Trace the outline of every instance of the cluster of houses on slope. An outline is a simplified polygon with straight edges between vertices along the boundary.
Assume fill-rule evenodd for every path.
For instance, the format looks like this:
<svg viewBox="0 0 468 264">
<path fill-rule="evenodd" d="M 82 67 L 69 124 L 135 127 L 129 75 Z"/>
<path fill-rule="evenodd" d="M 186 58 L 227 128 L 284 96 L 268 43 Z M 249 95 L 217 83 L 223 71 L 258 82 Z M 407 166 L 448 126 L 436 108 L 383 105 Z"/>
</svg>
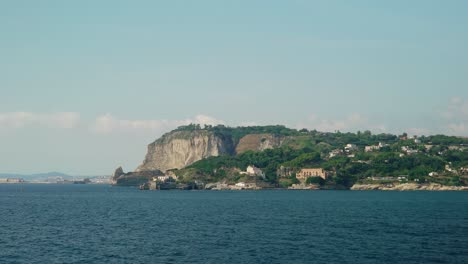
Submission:
<svg viewBox="0 0 468 264">
<path fill-rule="evenodd" d="M 291 176 L 296 171 L 296 178 L 301 182 L 305 183 L 308 178 L 315 177 L 319 177 L 325 180 L 330 174 L 322 168 L 302 168 L 298 171 L 292 168 L 281 166 L 277 172 L 278 176 L 282 177 Z M 245 172 L 241 172 L 241 174 L 252 176 L 259 176 L 265 179 L 265 174 L 261 170 L 250 164 Z M 235 185 L 241 187 L 247 187 L 246 185 L 247 183 L 240 182 Z"/>
<path fill-rule="evenodd" d="M 359 147 L 357 145 L 353 144 L 346 144 L 343 149 L 336 149 L 332 150 L 329 154 L 329 158 L 332 158 L 339 155 L 347 154 L 348 157 L 354 157 L 354 153 L 359 151 Z M 364 147 L 364 151 L 367 152 L 377 151 L 384 147 L 387 147 L 388 145 L 381 142 L 380 141 L 377 145 L 373 145 L 367 146 Z"/>
<path fill-rule="evenodd" d="M 333 149 L 333 150 L 329 152 L 328 157 L 331 158 L 338 156 L 345 155 L 349 157 L 354 157 L 354 153 L 359 151 L 359 147 L 355 144 L 346 144 L 343 148 Z"/>
<path fill-rule="evenodd" d="M 355 153 L 359 151 L 359 147 L 357 145 L 353 144 L 346 144 L 343 148 L 333 149 L 333 150 L 329 152 L 328 157 L 331 158 L 338 156 L 345 155 L 350 158 L 351 158 L 355 157 Z M 383 144 L 380 141 L 378 145 L 365 146 L 363 151 L 368 152 L 377 151 L 384 147 L 388 146 L 387 144 Z"/>
<path fill-rule="evenodd" d="M 415 149 L 413 149 L 408 146 L 403 146 L 402 145 L 401 150 L 408 155 L 410 155 L 418 153 L 419 151 Z M 400 156 L 401 158 L 403 155 L 403 153 L 401 153 Z"/>
<path fill-rule="evenodd" d="M 0 178 L 0 183 L 21 183 L 26 182 L 21 178 Z"/>
<path fill-rule="evenodd" d="M 296 178 L 303 184 L 305 184 L 308 178 L 315 177 L 319 177 L 325 180 L 330 174 L 322 168 L 303 168 L 298 171 L 297 169 L 287 168 L 281 166 L 279 173 L 282 177 L 294 175 L 292 174 L 296 171 Z M 153 177 L 151 181 L 141 186 L 140 185 L 140 189 L 147 189 L 151 190 L 162 189 L 170 189 L 177 188 L 175 183 L 177 176 L 173 172 L 169 172 L 165 175 Z M 198 187 L 216 190 L 232 190 L 255 189 L 259 189 L 256 183 L 248 182 L 238 182 L 233 185 L 229 185 L 225 183 L 220 183 L 219 183 L 203 185 Z M 258 168 L 253 165 L 249 165 L 245 171 L 238 172 L 242 175 L 247 175 L 253 177 L 260 177 L 265 179 L 265 174 L 262 170 Z M 198 185 L 197 183 L 194 184 Z"/>
<path fill-rule="evenodd" d="M 346 153 L 350 153 L 355 152 L 359 150 L 358 146 L 354 144 L 346 144 L 344 148 L 344 150 Z"/>
<path fill-rule="evenodd" d="M 342 149 L 334 149 L 328 154 L 329 158 L 332 158 L 338 156 L 345 155 L 345 153 L 347 157 L 354 157 L 354 153 L 358 151 L 359 149 L 357 145 L 353 144 L 346 144 L 344 148 Z"/>
<path fill-rule="evenodd" d="M 325 179 L 331 174 L 322 168 L 302 168 L 298 170 L 296 169 L 281 166 L 277 172 L 278 176 L 283 177 L 291 176 L 294 173 L 296 173 L 296 178 L 300 181 L 305 183 L 308 178 L 315 177 L 319 177 Z M 152 181 L 154 184 L 161 183 L 175 182 L 177 180 L 177 176 L 172 172 L 168 172 L 167 174 L 160 176 L 153 177 Z M 246 175 L 254 177 L 260 177 L 265 179 L 265 174 L 262 170 L 258 168 L 253 165 L 249 165 L 246 170 L 239 173 L 242 175 Z M 248 188 L 255 187 L 249 185 L 250 183 L 240 182 L 234 185 L 240 188 Z"/>
<path fill-rule="evenodd" d="M 312 185 L 306 185 L 307 179 L 313 177 L 319 177 L 325 179 L 329 176 L 328 172 L 321 168 L 303 168 L 298 171 L 291 168 L 281 166 L 278 171 L 280 177 L 284 177 L 293 175 L 293 173 L 297 171 L 296 177 L 300 182 L 300 184 L 294 184 L 292 189 L 310 189 Z M 213 190 L 251 190 L 262 189 L 255 183 L 239 182 L 231 185 L 224 183 L 219 183 L 207 185 L 206 187 Z M 265 177 L 263 172 L 258 168 L 252 165 L 248 167 L 247 172 L 242 172 L 242 174 L 252 176 L 258 176 Z M 313 188 L 316 189 L 317 187 Z"/>
<path fill-rule="evenodd" d="M 389 145 L 379 142 L 378 145 L 365 146 L 365 152 L 370 152 L 379 150 L 384 147 L 385 147 Z"/>
<path fill-rule="evenodd" d="M 468 167 L 462 167 L 458 170 L 452 168 L 451 166 L 451 162 L 448 163 L 450 164 L 445 165 L 445 171 L 452 173 L 456 175 L 460 175 L 458 174 L 464 175 L 468 175 Z M 433 175 L 429 174 L 429 176 L 435 176 L 439 175 L 435 172 L 432 172 Z"/>
<path fill-rule="evenodd" d="M 358 146 L 354 144 L 347 144 L 342 148 L 334 149 L 328 153 L 328 157 L 331 158 L 342 155 L 346 155 L 346 156 L 351 158 L 355 157 L 354 153 L 358 152 L 360 150 Z M 381 149 L 390 145 L 380 142 L 376 145 L 364 146 L 364 151 L 367 152 L 379 151 Z M 402 146 L 401 149 L 402 153 L 400 153 L 400 157 L 403 157 L 405 154 L 408 155 L 419 153 L 420 151 L 409 146 Z M 457 151 L 462 151 L 467 148 L 463 145 L 458 146 L 448 146 L 448 150 Z M 428 151 L 435 145 L 425 144 L 424 148 Z M 414 142 L 417 144 L 422 144 L 421 140 L 414 136 Z M 441 155 L 444 153 L 440 152 L 437 154 Z"/>
<path fill-rule="evenodd" d="M 336 149 L 332 150 L 329 154 L 329 158 L 332 158 L 343 154 L 343 150 L 341 149 Z"/>
</svg>

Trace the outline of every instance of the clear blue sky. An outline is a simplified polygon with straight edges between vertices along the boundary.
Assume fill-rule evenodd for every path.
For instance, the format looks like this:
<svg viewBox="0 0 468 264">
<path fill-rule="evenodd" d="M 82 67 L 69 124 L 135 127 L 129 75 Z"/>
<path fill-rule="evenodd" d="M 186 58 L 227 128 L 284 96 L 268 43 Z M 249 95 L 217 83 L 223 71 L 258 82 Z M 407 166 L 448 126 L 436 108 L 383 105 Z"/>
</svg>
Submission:
<svg viewBox="0 0 468 264">
<path fill-rule="evenodd" d="M 382 132 L 424 134 L 443 133 L 468 137 L 468 1 L 331 1 L 254 1 L 45 1 L 19 1 L 0 1 L 0 172 L 18 172 L 25 173 L 57 170 L 73 174 L 107 174 L 120 164 L 127 170 L 132 170 L 143 160 L 147 144 L 168 130 L 188 122 L 224 123 L 228 125 L 259 124 L 284 124 L 290 127 L 345 131 L 370 130 L 376 133 Z"/>
</svg>

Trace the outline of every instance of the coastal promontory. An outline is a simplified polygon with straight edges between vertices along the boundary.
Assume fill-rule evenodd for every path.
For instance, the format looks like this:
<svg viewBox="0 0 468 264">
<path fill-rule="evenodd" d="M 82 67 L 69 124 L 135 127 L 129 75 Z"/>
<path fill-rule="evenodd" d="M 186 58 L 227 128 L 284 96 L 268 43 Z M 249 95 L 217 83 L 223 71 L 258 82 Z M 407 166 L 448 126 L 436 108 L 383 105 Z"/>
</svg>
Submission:
<svg viewBox="0 0 468 264">
<path fill-rule="evenodd" d="M 466 190 L 468 183 L 468 139 L 459 137 L 440 135 L 411 137 L 404 133 L 400 135 L 384 134 L 373 134 L 368 131 L 353 133 L 334 133 L 303 129 L 291 129 L 280 125 L 268 126 L 238 127 L 189 125 L 180 127 L 165 134 L 148 145 L 147 153 L 141 165 L 134 171 L 125 173 L 120 167 L 113 173 L 113 182 L 118 185 L 144 185 L 150 188 L 171 188 L 178 185 L 182 188 L 211 189 L 250 189 L 283 188 L 316 190 L 321 189 L 384 190 Z"/>
</svg>

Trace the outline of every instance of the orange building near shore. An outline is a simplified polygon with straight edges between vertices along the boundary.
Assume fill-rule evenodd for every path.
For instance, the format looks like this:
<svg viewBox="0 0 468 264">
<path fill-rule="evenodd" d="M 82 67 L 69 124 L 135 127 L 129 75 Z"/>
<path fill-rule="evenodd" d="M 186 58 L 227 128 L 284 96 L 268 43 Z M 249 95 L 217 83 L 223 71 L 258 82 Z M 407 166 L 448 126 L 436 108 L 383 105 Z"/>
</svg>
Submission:
<svg viewBox="0 0 468 264">
<path fill-rule="evenodd" d="M 304 181 L 311 177 L 322 177 L 320 178 L 325 179 L 327 178 L 327 174 L 325 170 L 321 168 L 303 168 L 296 174 L 296 178 L 301 181 Z"/>
</svg>

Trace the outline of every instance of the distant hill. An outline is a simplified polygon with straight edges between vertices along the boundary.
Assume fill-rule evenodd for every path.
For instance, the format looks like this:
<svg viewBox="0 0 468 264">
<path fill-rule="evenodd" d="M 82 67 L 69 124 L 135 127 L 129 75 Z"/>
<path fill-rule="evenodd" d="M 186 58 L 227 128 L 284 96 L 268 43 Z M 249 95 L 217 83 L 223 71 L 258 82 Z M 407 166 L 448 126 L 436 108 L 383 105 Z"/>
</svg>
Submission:
<svg viewBox="0 0 468 264">
<path fill-rule="evenodd" d="M 0 178 L 21 178 L 27 181 L 34 180 L 39 180 L 46 179 L 50 177 L 61 177 L 64 179 L 73 179 L 73 176 L 68 175 L 64 173 L 58 172 L 48 172 L 46 173 L 28 174 L 24 174 L 4 173 L 0 173 Z"/>
</svg>

